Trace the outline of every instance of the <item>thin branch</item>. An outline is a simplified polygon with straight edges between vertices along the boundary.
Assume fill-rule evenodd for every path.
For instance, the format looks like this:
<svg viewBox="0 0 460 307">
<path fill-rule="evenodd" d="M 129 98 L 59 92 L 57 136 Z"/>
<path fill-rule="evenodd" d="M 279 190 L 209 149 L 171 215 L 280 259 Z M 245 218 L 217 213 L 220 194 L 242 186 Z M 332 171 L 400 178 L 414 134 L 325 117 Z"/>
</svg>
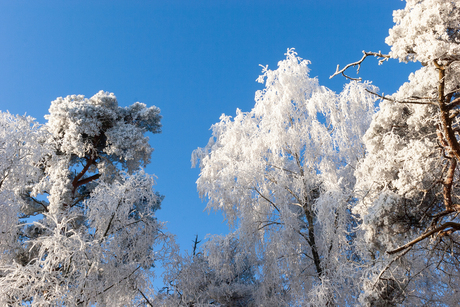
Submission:
<svg viewBox="0 0 460 307">
<path fill-rule="evenodd" d="M 198 245 L 201 241 L 202 240 L 198 240 L 198 235 L 196 235 L 195 240 L 192 242 L 194 243 L 193 246 L 193 250 L 192 255 L 195 256 L 196 254 L 196 250 Z"/>
<path fill-rule="evenodd" d="M 304 207 L 300 204 L 301 202 L 301 201 L 297 195 L 297 194 L 294 193 L 290 188 L 286 186 L 287 187 L 284 187 L 297 201 L 302 209 Z"/>
<path fill-rule="evenodd" d="M 140 264 L 135 270 L 125 277 L 118 281 L 118 283 L 129 278 L 139 269 L 141 268 Z M 97 296 L 106 292 L 115 286 L 117 283 L 113 283 L 113 284 L 102 291 L 101 291 L 95 295 Z M 81 305 L 90 300 L 88 299 L 84 301 L 81 301 L 77 302 L 77 305 Z"/>
<path fill-rule="evenodd" d="M 265 200 L 271 204 L 279 213 L 280 211 L 276 205 L 270 200 L 266 197 L 255 187 L 253 189 Z"/>
<path fill-rule="evenodd" d="M 121 205 L 121 201 L 120 200 L 117 206 L 117 207 L 112 214 L 111 218 L 110 219 L 106 229 L 103 234 L 102 239 L 106 237 L 107 236 L 112 224 L 114 218 L 118 210 Z"/>
<path fill-rule="evenodd" d="M 154 307 L 152 304 L 140 289 L 138 289 L 138 290 L 145 300 L 146 300 L 147 304 L 151 306 L 152 307 Z"/>
<path fill-rule="evenodd" d="M 7 177 L 8 177 L 9 173 L 9 169 L 5 171 L 7 171 L 7 172 L 5 176 L 4 176 L 0 182 L 0 190 L 2 186 Z"/>
<path fill-rule="evenodd" d="M 348 68 L 357 66 L 357 72 L 358 74 L 362 63 L 368 56 L 372 56 L 376 57 L 381 58 L 379 61 L 379 65 L 380 65 L 385 61 L 387 61 L 390 57 L 389 55 L 383 54 L 382 54 L 380 50 L 378 53 L 374 52 L 365 52 L 363 49 L 363 57 L 358 61 L 347 65 L 342 69 L 340 69 L 340 65 L 337 65 L 336 71 L 332 76 L 331 74 L 330 79 L 339 74 L 342 74 L 345 78 L 357 81 L 361 81 L 363 79 L 361 78 L 353 78 L 346 75 L 345 72 Z"/>
<path fill-rule="evenodd" d="M 307 242 L 310 246 L 311 244 L 308 237 L 300 231 L 297 231 Z"/>
<path fill-rule="evenodd" d="M 391 101 L 397 103 L 419 104 L 424 105 L 433 105 L 438 106 L 435 102 L 427 101 L 422 101 L 412 100 L 398 101 L 394 99 L 390 98 L 386 96 L 380 95 L 379 94 L 374 92 L 367 89 L 364 90 L 371 94 L 372 94 L 382 99 L 382 100 L 386 100 Z M 423 99 L 427 99 L 428 101 L 428 98 L 420 98 Z"/>
<path fill-rule="evenodd" d="M 299 174 L 293 171 L 280 167 L 267 163 L 265 164 L 270 167 L 271 167 L 287 172 L 292 174 L 293 175 L 297 177 L 299 176 Z"/>
<path fill-rule="evenodd" d="M 446 96 L 451 95 L 452 95 L 457 92 L 460 91 L 460 88 L 458 87 L 455 89 L 450 91 L 445 94 Z"/>
<path fill-rule="evenodd" d="M 456 110 L 454 111 L 449 115 L 449 119 L 453 119 L 460 114 L 460 110 Z"/>
<path fill-rule="evenodd" d="M 374 283 L 374 287 L 378 281 L 379 281 L 382 276 L 390 267 L 393 263 L 402 257 L 411 250 L 412 246 L 410 246 L 405 252 L 399 255 L 388 263 L 386 267 L 382 270 L 377 278 L 377 280 L 375 284 Z"/>
<path fill-rule="evenodd" d="M 258 221 L 259 224 L 267 223 L 263 225 L 258 227 L 258 230 L 260 230 L 268 226 L 275 225 L 284 225 L 284 223 L 282 223 L 274 221 Z"/>
<path fill-rule="evenodd" d="M 460 104 L 460 97 L 459 97 L 455 99 L 451 102 L 446 105 L 446 108 L 449 110 L 451 110 Z"/>
<path fill-rule="evenodd" d="M 49 212 L 48 208 L 47 207 L 42 201 L 39 201 L 33 197 L 29 195 L 25 195 L 29 198 L 34 202 L 42 206 L 43 207 L 45 212 Z"/>
<path fill-rule="evenodd" d="M 432 218 L 437 219 L 438 219 L 444 216 L 448 215 L 454 211 L 448 210 L 444 210 L 446 211 L 443 211 L 432 216 Z"/>
</svg>

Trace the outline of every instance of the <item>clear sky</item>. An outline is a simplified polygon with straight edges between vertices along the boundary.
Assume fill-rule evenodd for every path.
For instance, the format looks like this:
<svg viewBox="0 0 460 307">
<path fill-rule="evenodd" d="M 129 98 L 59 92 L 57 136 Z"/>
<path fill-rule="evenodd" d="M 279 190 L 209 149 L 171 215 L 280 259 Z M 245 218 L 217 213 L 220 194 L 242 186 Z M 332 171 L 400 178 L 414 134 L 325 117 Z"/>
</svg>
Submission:
<svg viewBox="0 0 460 307">
<path fill-rule="evenodd" d="M 260 63 L 276 70 L 277 62 L 283 59 L 287 48 L 295 48 L 300 57 L 311 60 L 311 76 L 318 76 L 320 84 L 339 92 L 347 81 L 341 76 L 328 80 L 338 64 L 344 65 L 360 59 L 362 50 L 389 52 L 389 47 L 383 42 L 392 24 L 392 10 L 404 8 L 405 2 L 398 0 L 328 0 L 252 1 L 246 0 L 128 1 L 78 1 L 62 0 L 48 1 L 0 0 L 0 110 L 18 114 L 28 113 L 42 123 L 51 101 L 60 96 L 80 94 L 90 97 L 101 90 L 115 93 L 122 107 L 138 101 L 157 106 L 162 110 L 163 134 L 149 136 L 155 151 L 146 172 L 157 175 L 156 190 L 166 196 L 158 215 L 159 219 L 168 222 L 168 230 L 177 235 L 177 241 L 183 249 L 190 249 L 195 235 L 202 239 L 207 234 L 225 234 L 228 230 L 221 213 L 209 214 L 204 210 L 206 202 L 199 199 L 195 183 L 200 170 L 191 168 L 190 155 L 197 146 L 205 146 L 210 136 L 209 126 L 218 121 L 222 112 L 233 116 L 237 107 L 248 112 L 254 104 L 254 92 L 264 86 L 255 82 L 261 71 Z M 379 67 L 376 60 L 367 59 L 359 75 L 372 81 L 386 94 L 394 92 L 417 66 L 413 64 L 399 64 L 395 59 Z"/>
</svg>

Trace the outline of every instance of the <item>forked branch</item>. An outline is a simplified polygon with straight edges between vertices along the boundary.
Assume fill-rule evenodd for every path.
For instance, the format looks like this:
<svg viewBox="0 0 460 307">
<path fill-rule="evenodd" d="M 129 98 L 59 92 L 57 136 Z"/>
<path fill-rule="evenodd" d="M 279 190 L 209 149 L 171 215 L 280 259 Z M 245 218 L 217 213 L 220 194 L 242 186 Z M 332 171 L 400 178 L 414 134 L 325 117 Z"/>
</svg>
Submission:
<svg viewBox="0 0 460 307">
<path fill-rule="evenodd" d="M 339 74 L 341 74 L 346 78 L 351 80 L 360 81 L 363 79 L 361 78 L 353 78 L 346 75 L 345 72 L 348 68 L 357 66 L 357 72 L 358 74 L 361 66 L 361 63 L 369 56 L 373 56 L 379 58 L 380 58 L 379 63 L 379 65 L 386 61 L 390 58 L 390 56 L 385 54 L 382 54 L 380 50 L 377 54 L 377 52 L 365 52 L 363 49 L 363 57 L 358 61 L 349 64 L 344 67 L 344 68 L 340 69 L 340 65 L 337 65 L 336 71 L 332 76 L 331 74 L 330 79 Z"/>
</svg>

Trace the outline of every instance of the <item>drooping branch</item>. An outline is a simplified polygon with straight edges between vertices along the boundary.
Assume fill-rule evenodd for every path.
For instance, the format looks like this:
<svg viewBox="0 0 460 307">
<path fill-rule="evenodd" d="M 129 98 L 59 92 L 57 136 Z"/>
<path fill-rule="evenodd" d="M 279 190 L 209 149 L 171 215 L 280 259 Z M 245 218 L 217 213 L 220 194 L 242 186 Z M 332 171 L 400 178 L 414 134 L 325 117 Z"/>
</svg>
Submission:
<svg viewBox="0 0 460 307">
<path fill-rule="evenodd" d="M 262 198 L 268 202 L 279 212 L 280 212 L 279 208 L 270 200 L 265 196 L 255 187 L 252 189 L 255 190 Z"/>
<path fill-rule="evenodd" d="M 284 225 L 284 223 L 282 223 L 274 221 L 258 221 L 259 225 L 257 229 L 257 230 L 261 230 L 266 227 L 273 225 Z M 263 224 L 264 223 L 266 224 Z"/>
<path fill-rule="evenodd" d="M 412 246 L 410 246 L 403 253 L 399 255 L 395 258 L 390 261 L 387 265 L 380 273 L 376 279 L 376 283 L 374 283 L 374 288 L 376 285 L 376 284 L 387 270 L 389 269 L 394 262 L 398 260 L 411 250 Z"/>
<path fill-rule="evenodd" d="M 357 66 L 357 72 L 358 74 L 361 66 L 361 63 L 369 56 L 373 56 L 379 58 L 380 58 L 379 63 L 380 66 L 384 61 L 387 61 L 390 57 L 389 55 L 383 54 L 382 54 L 380 50 L 377 54 L 377 52 L 365 52 L 363 49 L 363 57 L 358 61 L 351 63 L 347 65 L 342 69 L 341 70 L 339 65 L 337 65 L 336 71 L 332 76 L 331 74 L 330 79 L 339 74 L 341 74 L 346 78 L 351 80 L 360 81 L 363 79 L 361 78 L 354 78 L 350 77 L 345 74 L 345 71 L 349 68 Z"/>
<path fill-rule="evenodd" d="M 272 167 L 286 172 L 292 175 L 297 178 L 299 177 L 299 174 L 291 170 L 289 170 L 285 168 L 277 166 L 272 164 L 267 163 L 266 164 L 268 167 Z"/>
</svg>

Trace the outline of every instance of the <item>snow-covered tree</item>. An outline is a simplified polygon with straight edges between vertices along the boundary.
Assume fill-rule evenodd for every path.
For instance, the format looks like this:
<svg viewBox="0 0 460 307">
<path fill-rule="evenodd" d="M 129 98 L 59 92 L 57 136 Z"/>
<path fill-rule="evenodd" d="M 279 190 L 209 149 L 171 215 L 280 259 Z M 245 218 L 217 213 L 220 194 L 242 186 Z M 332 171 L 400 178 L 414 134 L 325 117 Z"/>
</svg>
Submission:
<svg viewBox="0 0 460 307">
<path fill-rule="evenodd" d="M 346 85 L 342 93 L 337 94 L 319 85 L 317 79 L 309 77 L 308 61 L 300 59 L 292 48 L 286 52 L 286 59 L 278 63 L 278 70 L 269 70 L 266 66 L 257 81 L 265 84 L 265 89 L 257 92 L 255 96 L 255 107 L 249 112 L 237 111 L 235 118 L 222 114 L 219 123 L 212 126 L 212 136 L 207 146 L 196 150 L 193 154 L 192 160 L 199 163 L 201 170 L 197 183 L 200 194 L 208 199 L 208 209 L 223 210 L 230 225 L 234 226 L 243 254 L 250 255 L 259 284 L 254 297 L 257 306 L 313 305 L 324 306 L 347 302 L 357 295 L 359 291 L 351 276 L 357 272 L 350 263 L 356 260 L 350 246 L 353 236 L 351 229 L 354 223 L 349 206 L 354 200 L 353 189 L 355 181 L 354 172 L 357 161 L 364 156 L 362 137 L 368 128 L 374 111 L 375 97 L 366 90 L 377 91 L 368 83 L 352 82 Z"/>
<path fill-rule="evenodd" d="M 146 302 L 153 272 L 154 262 L 168 251 L 169 236 L 160 231 L 163 226 L 155 217 L 155 211 L 159 209 L 162 197 L 153 191 L 154 179 L 140 168 L 148 163 L 152 150 L 145 132 L 159 133 L 161 128 L 159 109 L 136 103 L 128 107 L 119 107 L 115 95 L 101 91 L 89 99 L 76 95 L 59 98 L 52 102 L 46 124 L 41 127 L 29 117 L 12 116 L 8 113 L 0 113 L 0 204 L 2 211 L 0 222 L 0 301 L 3 306 L 21 306 L 27 303 L 33 306 L 83 306 L 100 305 L 127 306 Z"/>
<path fill-rule="evenodd" d="M 409 80 L 392 96 L 381 97 L 380 109 L 374 117 L 370 128 L 365 135 L 366 157 L 359 163 L 356 173 L 357 180 L 356 191 L 360 201 L 352 210 L 361 218 L 360 230 L 364 241 L 361 247 L 368 266 L 363 285 L 362 304 L 373 306 L 456 306 L 460 300 L 458 285 L 460 281 L 460 240 L 458 232 L 460 228 L 460 193 L 458 164 L 460 157 L 459 133 L 460 95 L 460 1 L 430 0 L 408 0 L 405 8 L 394 12 L 394 25 L 386 42 L 392 47 L 389 55 L 367 52 L 360 61 L 351 64 L 335 73 L 343 73 L 348 67 L 360 65 L 367 56 L 373 55 L 385 60 L 393 58 L 403 62 L 412 61 L 420 62 L 424 66 L 409 76 Z"/>
<path fill-rule="evenodd" d="M 172 255 L 166 262 L 165 268 L 166 272 L 164 278 L 166 286 L 157 298 L 155 305 L 167 307 L 172 306 L 223 306 L 246 307 L 257 306 L 255 297 L 257 293 L 259 284 L 255 276 L 255 261 L 241 246 L 235 234 L 230 234 L 226 236 L 215 236 L 208 240 L 201 249 L 196 248 L 199 242 L 195 240 L 195 244 L 192 254 L 181 255 L 177 253 Z"/>
</svg>

